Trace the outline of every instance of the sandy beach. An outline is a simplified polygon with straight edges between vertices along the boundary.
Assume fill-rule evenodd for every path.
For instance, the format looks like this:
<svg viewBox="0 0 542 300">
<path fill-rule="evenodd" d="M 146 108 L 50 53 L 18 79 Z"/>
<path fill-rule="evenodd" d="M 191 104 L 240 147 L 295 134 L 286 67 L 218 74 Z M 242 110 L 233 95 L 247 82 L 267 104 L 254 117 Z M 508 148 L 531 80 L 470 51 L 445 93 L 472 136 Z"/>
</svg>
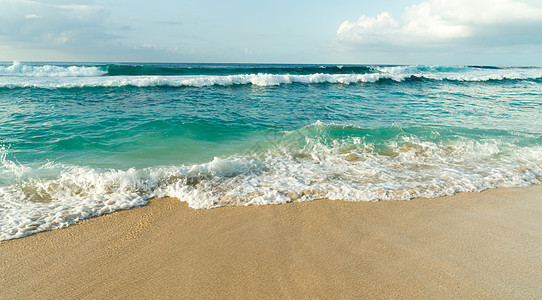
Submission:
<svg viewBox="0 0 542 300">
<path fill-rule="evenodd" d="M 454 196 L 406 201 L 386 201 L 363 203 L 324 200 L 279 205 L 219 208 L 207 210 L 194 210 L 174 198 L 155 199 L 147 206 L 87 220 L 67 228 L 37 234 L 24 238 L 0 242 L 0 299 L 107 298 L 290 298 L 313 297 L 330 298 L 541 298 L 542 292 L 542 185 L 526 188 L 502 188 L 476 193 L 462 193 Z"/>
</svg>

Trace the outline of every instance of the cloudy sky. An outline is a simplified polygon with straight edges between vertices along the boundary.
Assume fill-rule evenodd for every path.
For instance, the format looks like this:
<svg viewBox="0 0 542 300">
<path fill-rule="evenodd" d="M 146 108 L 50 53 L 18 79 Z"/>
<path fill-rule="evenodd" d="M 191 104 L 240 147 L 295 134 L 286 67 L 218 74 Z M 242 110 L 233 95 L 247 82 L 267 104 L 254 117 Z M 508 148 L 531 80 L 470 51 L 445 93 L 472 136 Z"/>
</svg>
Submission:
<svg viewBox="0 0 542 300">
<path fill-rule="evenodd" d="M 282 0 L 266 1 L 232 0 L 228 1 L 208 0 L 191 1 L 177 0 L 142 1 L 138 0 L 0 0 L 0 61 L 89 61 L 112 62 L 229 62 L 419 64 L 542 65 L 542 0 L 404 0 L 356 1 Z"/>
</svg>

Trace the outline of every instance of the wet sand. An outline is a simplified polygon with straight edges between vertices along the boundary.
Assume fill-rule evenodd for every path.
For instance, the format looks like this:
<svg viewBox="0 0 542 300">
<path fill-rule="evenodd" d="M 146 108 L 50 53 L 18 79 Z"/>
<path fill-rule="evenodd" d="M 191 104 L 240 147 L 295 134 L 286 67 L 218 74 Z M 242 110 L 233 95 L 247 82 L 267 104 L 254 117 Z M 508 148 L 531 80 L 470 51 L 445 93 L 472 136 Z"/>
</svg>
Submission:
<svg viewBox="0 0 542 300">
<path fill-rule="evenodd" d="M 172 198 L 155 199 L 147 206 L 87 220 L 67 228 L 36 234 L 25 238 L 0 242 L 0 299 L 99 298 L 248 298 L 292 298 L 309 297 L 332 298 L 542 298 L 542 184 L 527 188 L 501 188 L 478 193 L 463 193 L 449 197 L 364 203 L 323 200 L 267 206 L 230 207 L 207 210 L 192 210 L 184 203 Z"/>
</svg>

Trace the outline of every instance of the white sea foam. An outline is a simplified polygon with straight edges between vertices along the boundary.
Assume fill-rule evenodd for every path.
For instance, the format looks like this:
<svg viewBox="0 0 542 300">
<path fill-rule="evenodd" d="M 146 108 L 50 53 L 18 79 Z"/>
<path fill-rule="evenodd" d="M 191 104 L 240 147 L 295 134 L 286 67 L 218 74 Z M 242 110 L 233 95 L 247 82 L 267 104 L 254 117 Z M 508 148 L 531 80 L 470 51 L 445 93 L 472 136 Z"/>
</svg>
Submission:
<svg viewBox="0 0 542 300">
<path fill-rule="evenodd" d="M 0 67 L 0 75 L 14 75 L 0 77 L 0 87 L 14 88 L 21 87 L 51 88 L 112 87 L 132 86 L 139 87 L 170 86 L 175 87 L 194 87 L 242 85 L 271 86 L 296 83 L 311 84 L 329 83 L 334 84 L 348 84 L 371 83 L 386 79 L 401 82 L 411 78 L 420 78 L 434 80 L 469 81 L 481 81 L 515 79 L 537 79 L 542 78 L 542 68 L 522 68 L 488 69 L 440 67 L 374 67 L 375 73 L 351 74 L 332 74 L 318 73 L 305 75 L 285 74 L 261 74 L 207 75 L 159 76 L 102 76 L 105 72 L 93 67 L 26 66 L 14 64 L 8 67 Z"/>
<path fill-rule="evenodd" d="M 394 67 L 373 67 L 382 74 L 388 74 L 391 79 L 399 81 L 412 77 L 436 80 L 465 81 L 479 82 L 494 80 L 502 80 L 535 79 L 542 78 L 542 68 L 506 68 L 496 69 L 472 68 L 457 66 L 396 66 Z"/>
<path fill-rule="evenodd" d="M 542 146 L 521 147 L 494 139 L 476 140 L 465 138 L 439 143 L 424 141 L 413 135 L 403 135 L 398 139 L 388 141 L 383 150 L 359 137 L 352 137 L 325 143 L 313 135 L 305 135 L 301 148 L 288 143 L 251 155 L 214 159 L 207 163 L 188 166 L 155 167 L 146 169 L 110 170 L 50 163 L 40 166 L 24 166 L 8 160 L 3 154 L 0 169 L 1 177 L 6 179 L 0 190 L 0 240 L 22 237 L 37 232 L 66 226 L 82 219 L 145 204 L 150 197 L 171 196 L 186 202 L 193 208 L 210 208 L 227 205 L 277 204 L 294 201 L 308 201 L 320 198 L 338 199 L 352 201 L 404 200 L 416 197 L 435 197 L 465 191 L 476 191 L 503 186 L 525 186 L 540 182 L 542 174 Z M 283 140 L 297 139 L 304 134 L 303 130 L 319 130 L 331 125 L 319 123 L 287 134 Z"/>
<path fill-rule="evenodd" d="M 99 69 L 98 67 L 76 66 L 66 66 L 46 65 L 38 66 L 21 64 L 20 62 L 13 62 L 12 66 L 0 66 L 0 76 L 12 76 L 35 77 L 87 77 L 100 76 L 106 74 L 107 72 Z"/>
<path fill-rule="evenodd" d="M 58 88 L 93 87 L 119 87 L 124 86 L 147 87 L 161 86 L 182 87 L 192 87 L 246 85 L 248 84 L 260 86 L 274 86 L 282 84 L 301 83 L 309 84 L 322 83 L 335 83 L 348 84 L 362 82 L 375 82 L 386 77 L 380 74 L 353 74 L 349 75 L 327 74 L 318 74 L 308 75 L 290 75 L 286 74 L 282 75 L 270 74 L 245 74 L 218 76 L 202 75 L 172 76 L 126 76 L 104 77 L 70 78 L 64 78 L 61 80 L 53 80 L 46 78 L 23 79 L 18 77 L 0 78 L 0 87 L 17 88 L 15 87 Z"/>
</svg>

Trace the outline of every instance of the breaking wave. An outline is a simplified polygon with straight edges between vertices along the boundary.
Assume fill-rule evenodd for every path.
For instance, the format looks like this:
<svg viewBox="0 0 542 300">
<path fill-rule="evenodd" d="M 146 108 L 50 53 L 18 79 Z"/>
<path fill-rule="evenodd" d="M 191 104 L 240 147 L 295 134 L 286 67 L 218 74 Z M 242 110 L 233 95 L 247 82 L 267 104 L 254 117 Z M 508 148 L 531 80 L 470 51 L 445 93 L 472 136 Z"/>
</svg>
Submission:
<svg viewBox="0 0 542 300">
<path fill-rule="evenodd" d="M 52 89 L 59 88 L 114 87 L 132 86 L 137 87 L 196 87 L 241 85 L 272 86 L 297 83 L 304 84 L 348 84 L 371 83 L 388 80 L 394 82 L 401 82 L 414 80 L 457 81 L 466 81 L 477 82 L 507 80 L 533 80 L 542 79 L 542 68 L 504 68 L 473 66 L 468 67 L 432 66 L 306 66 L 288 65 L 249 67 L 243 65 L 195 66 L 188 65 L 176 66 L 163 66 L 111 65 L 89 66 L 26 65 L 16 62 L 9 66 L 0 66 L 0 88 L 41 88 Z"/>
<path fill-rule="evenodd" d="M 161 76 L 97 77 L 81 79 L 73 78 L 59 82 L 52 82 L 48 80 L 1 80 L 0 87 L 6 88 L 47 88 L 45 89 L 96 87 L 122 87 L 126 86 L 141 87 L 196 87 L 219 86 L 247 85 L 264 86 L 273 86 L 296 83 L 309 84 L 319 84 L 323 83 L 338 84 L 374 83 L 383 80 L 391 80 L 397 82 L 401 82 L 413 79 L 444 80 L 457 81 L 480 81 L 503 80 L 542 79 L 542 73 L 533 75 L 511 74 L 500 74 L 475 76 L 471 75 L 453 75 L 411 74 L 363 74 L 341 75 L 334 74 L 292 75 L 257 74 L 217 76 L 198 75 L 176 76 Z"/>
<path fill-rule="evenodd" d="M 0 66 L 0 76 L 34 77 L 93 77 L 107 74 L 107 72 L 95 66 L 68 66 L 46 65 L 25 65 L 15 61 L 11 66 Z"/>
<path fill-rule="evenodd" d="M 103 169 L 50 162 L 42 165 L 22 165 L 6 158 L 7 149 L 2 149 L 0 170 L 3 180 L 0 190 L 0 240 L 22 237 L 37 232 L 67 226 L 83 219 L 116 211 L 144 205 L 150 197 L 175 196 L 195 209 L 234 205 L 260 205 L 312 200 L 321 198 L 354 201 L 403 200 L 419 197 L 435 197 L 467 191 L 475 191 L 504 186 L 525 186 L 542 181 L 542 147 L 539 142 L 540 136 L 525 137 L 532 142 L 515 143 L 517 137 L 507 139 L 502 137 L 466 137 L 432 138 L 428 136 L 439 136 L 439 130 L 434 128 L 420 129 L 418 135 L 399 128 L 369 129 L 316 122 L 312 125 L 277 135 L 272 141 L 263 140 L 245 153 L 227 157 L 217 157 L 204 164 L 155 167 L 140 169 Z M 371 139 L 371 136 L 389 136 L 387 140 Z"/>
</svg>

